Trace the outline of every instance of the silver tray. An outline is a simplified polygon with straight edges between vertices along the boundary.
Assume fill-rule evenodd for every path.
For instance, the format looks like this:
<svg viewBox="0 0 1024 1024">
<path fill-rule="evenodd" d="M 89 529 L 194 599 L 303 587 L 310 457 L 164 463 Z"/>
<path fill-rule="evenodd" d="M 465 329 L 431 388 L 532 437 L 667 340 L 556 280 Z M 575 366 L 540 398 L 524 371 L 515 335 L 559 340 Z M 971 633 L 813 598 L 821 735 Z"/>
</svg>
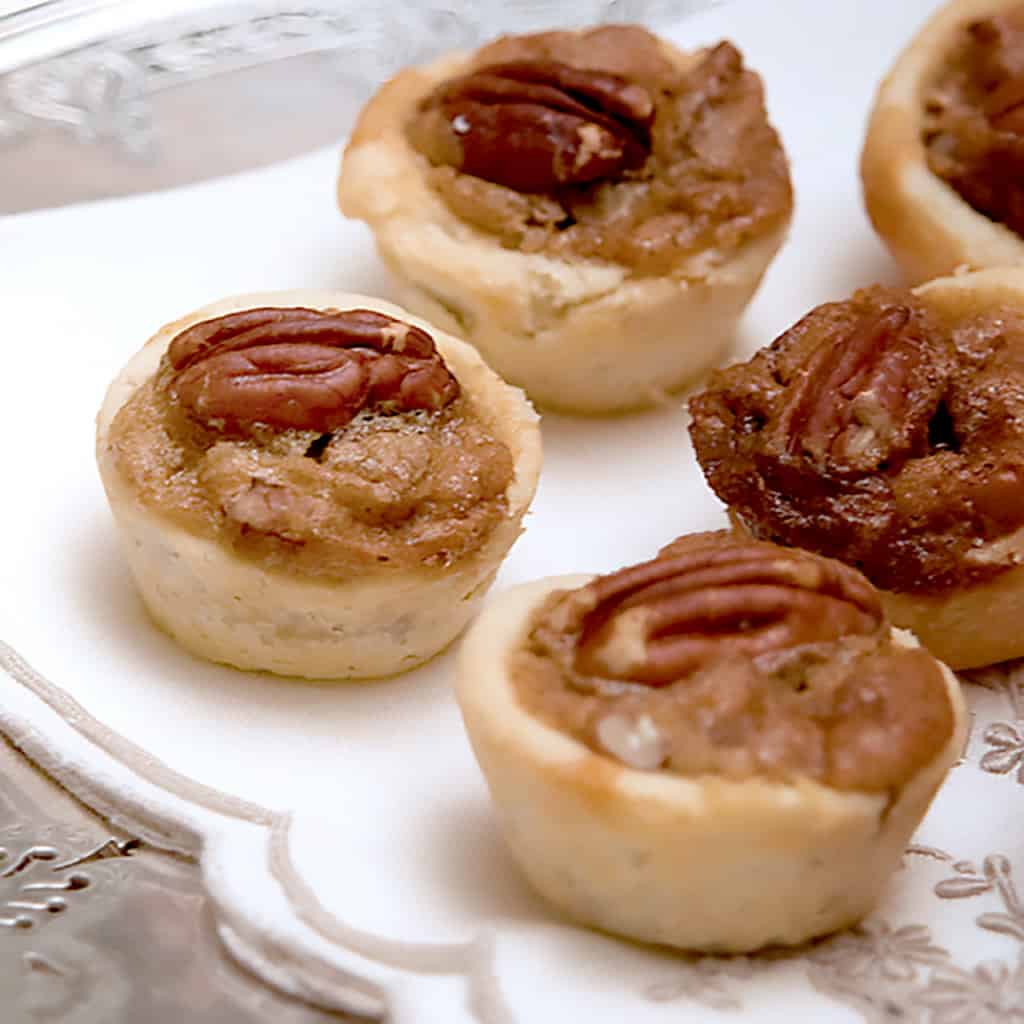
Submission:
<svg viewBox="0 0 1024 1024">
<path fill-rule="evenodd" d="M 503 32 L 607 21 L 657 21 L 713 5 L 714 0 L 515 0 L 506 3 L 469 0 L 408 0 L 222 4 L 160 0 L 42 0 L 26 5 L 0 4 L 0 214 L 168 187 L 262 165 L 339 140 L 368 92 L 395 70 L 451 49 L 470 46 Z"/>
</svg>

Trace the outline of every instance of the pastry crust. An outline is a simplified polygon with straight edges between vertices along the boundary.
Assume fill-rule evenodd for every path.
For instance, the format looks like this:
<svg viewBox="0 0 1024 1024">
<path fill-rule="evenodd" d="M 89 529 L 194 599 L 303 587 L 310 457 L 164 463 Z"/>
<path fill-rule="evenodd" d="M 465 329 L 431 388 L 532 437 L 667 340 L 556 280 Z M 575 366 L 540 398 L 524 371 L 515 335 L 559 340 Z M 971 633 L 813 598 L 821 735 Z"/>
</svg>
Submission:
<svg viewBox="0 0 1024 1024">
<path fill-rule="evenodd" d="M 790 784 L 754 779 L 739 781 L 707 776 L 685 778 L 661 772 L 639 772 L 597 753 L 528 714 L 520 704 L 506 666 L 509 654 L 523 644 L 532 612 L 554 590 L 584 586 L 592 577 L 571 576 L 542 580 L 509 590 L 490 603 L 466 636 L 458 657 L 457 694 L 467 731 L 494 798 L 508 844 L 534 886 L 554 904 L 583 923 L 639 940 L 705 952 L 741 953 L 776 944 L 792 945 L 854 923 L 872 909 L 945 775 L 960 753 L 966 732 L 966 710 L 956 677 L 942 667 L 954 716 L 954 732 L 941 751 L 900 790 L 887 796 L 837 790 L 806 779 Z M 917 646 L 910 634 L 898 633 L 899 643 Z"/>
<path fill-rule="evenodd" d="M 938 595 L 895 593 L 880 591 L 887 614 L 896 625 L 911 630 L 925 647 L 955 670 L 974 668 L 1024 656 L 1024 637 L 1019 626 L 1024 619 L 1024 528 L 978 548 L 978 557 L 983 559 L 987 551 L 1001 560 L 1009 553 L 1021 567 L 1012 568 L 991 579 Z M 978 315 L 996 306 L 1007 304 L 1024 309 L 1024 268 L 999 268 L 934 280 L 914 290 L 936 310 L 961 319 Z"/>
<path fill-rule="evenodd" d="M 600 260 L 568 260 L 503 248 L 496 238 L 457 218 L 427 182 L 425 159 L 408 143 L 404 127 L 421 100 L 440 83 L 467 70 L 473 55 L 457 54 L 399 73 L 365 106 L 344 155 L 338 189 L 340 206 L 345 215 L 367 221 L 374 233 L 380 255 L 396 276 L 401 301 L 423 316 L 470 341 L 504 378 L 524 388 L 533 400 L 547 408 L 585 414 L 619 412 L 655 404 L 690 385 L 724 359 L 730 349 L 736 324 L 786 235 L 788 224 L 747 243 L 725 259 L 706 251 L 662 277 L 632 277 L 624 266 Z M 667 56 L 688 68 L 694 59 L 663 44 Z"/>
<path fill-rule="evenodd" d="M 97 459 L 105 490 L 120 531 L 124 552 L 147 608 L 158 625 L 194 654 L 241 668 L 316 679 L 380 677 L 408 670 L 426 661 L 450 643 L 472 617 L 506 553 L 521 531 L 521 521 L 533 497 L 541 465 L 541 444 L 536 414 L 520 391 L 501 382 L 472 348 L 391 304 L 365 296 L 330 292 L 293 291 L 239 296 L 214 303 L 162 328 L 131 360 L 111 385 L 98 417 Z M 441 355 L 464 389 L 475 401 L 487 426 L 512 452 L 516 470 L 507 491 L 508 513 L 479 550 L 448 567 L 422 566 L 412 569 L 370 567 L 352 578 L 324 580 L 271 571 L 243 559 L 215 541 L 194 535 L 143 504 L 118 471 L 106 439 L 116 412 L 155 371 L 170 341 L 189 325 L 236 311 L 264 306 L 372 309 L 421 326 L 431 334 Z"/>
<path fill-rule="evenodd" d="M 917 635 L 924 646 L 938 658 L 957 671 L 986 666 L 1024 656 L 1024 641 L 1021 637 L 1021 624 L 1024 620 L 1024 567 L 1009 570 L 993 580 L 960 589 L 948 595 L 904 594 L 880 591 L 883 605 L 889 618 Z M 1020 531 L 1011 538 L 1016 548 L 1024 554 L 1024 531 Z"/>
<path fill-rule="evenodd" d="M 1024 240 L 1011 229 L 977 212 L 929 168 L 923 139 L 925 94 L 948 57 L 966 23 L 1018 6 L 1021 0 L 953 0 L 936 13 L 902 53 L 880 86 L 868 126 L 861 164 L 865 204 L 872 223 L 907 276 L 914 283 L 951 273 L 959 267 L 975 269 L 1024 263 Z"/>
</svg>

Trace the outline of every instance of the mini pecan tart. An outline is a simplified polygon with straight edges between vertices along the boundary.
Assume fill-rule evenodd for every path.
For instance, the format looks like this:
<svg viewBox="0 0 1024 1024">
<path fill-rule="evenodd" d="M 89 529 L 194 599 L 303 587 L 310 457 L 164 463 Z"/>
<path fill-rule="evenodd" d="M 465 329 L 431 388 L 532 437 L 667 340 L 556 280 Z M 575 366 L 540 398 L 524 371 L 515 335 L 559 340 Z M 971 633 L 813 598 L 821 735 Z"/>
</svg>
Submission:
<svg viewBox="0 0 1024 1024">
<path fill-rule="evenodd" d="M 396 274 L 404 303 L 475 345 L 491 366 L 545 407 L 583 413 L 607 413 L 652 405 L 693 382 L 724 358 L 736 323 L 787 232 L 793 207 L 787 158 L 765 112 L 761 81 L 729 42 L 694 53 L 682 53 L 637 26 L 612 27 L 502 38 L 474 53 L 450 55 L 425 67 L 408 69 L 386 84 L 363 111 L 346 151 L 338 187 L 342 211 L 371 225 L 381 256 Z"/>
<path fill-rule="evenodd" d="M 977 269 L 1024 263 L 1024 68 L 1024 3 L 1019 0 L 954 0 L 936 13 L 896 62 L 880 89 L 867 132 L 861 167 L 867 209 L 876 228 L 907 275 L 915 282 L 950 273 L 959 267 Z"/>
<path fill-rule="evenodd" d="M 857 567 L 880 589 L 892 622 L 911 631 L 938 657 L 957 670 L 1024 656 L 1024 635 L 1018 626 L 1024 606 L 1024 269 L 993 269 L 934 280 L 910 293 L 876 287 L 857 292 L 850 300 L 820 306 L 748 362 L 714 374 L 707 390 L 691 400 L 691 431 L 698 459 L 711 486 L 729 508 L 736 528 L 760 538 L 815 551 Z"/>
<path fill-rule="evenodd" d="M 508 844 L 530 880 L 550 901 L 582 922 L 627 937 L 696 951 L 736 953 L 798 943 L 856 922 L 872 909 L 964 741 L 966 714 L 956 678 L 908 634 L 890 629 L 875 590 L 862 575 L 841 563 L 763 542 L 736 539 L 726 531 L 681 537 L 651 561 L 602 577 L 558 577 L 512 589 L 491 602 L 471 628 L 459 653 L 457 692 L 466 727 L 493 796 Z"/>
<path fill-rule="evenodd" d="M 536 416 L 522 392 L 503 383 L 470 347 L 381 300 L 340 293 L 286 292 L 226 299 L 164 327 L 134 356 L 111 386 L 98 418 L 97 452 L 100 472 L 141 597 L 156 622 L 192 653 L 240 668 L 313 678 L 363 678 L 394 674 L 422 663 L 446 646 L 469 621 L 515 538 L 536 486 L 542 456 Z"/>
</svg>

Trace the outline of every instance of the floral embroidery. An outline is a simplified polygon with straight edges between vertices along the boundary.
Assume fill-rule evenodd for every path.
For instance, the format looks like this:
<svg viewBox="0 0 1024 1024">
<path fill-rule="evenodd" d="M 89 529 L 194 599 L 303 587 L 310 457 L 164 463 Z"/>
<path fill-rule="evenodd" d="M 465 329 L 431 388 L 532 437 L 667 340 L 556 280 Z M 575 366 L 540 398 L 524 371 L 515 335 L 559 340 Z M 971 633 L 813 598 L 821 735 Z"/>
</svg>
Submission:
<svg viewBox="0 0 1024 1024">
<path fill-rule="evenodd" d="M 954 867 L 956 875 L 944 880 L 936 885 L 935 890 L 937 895 L 943 898 L 952 899 L 967 898 L 984 894 L 991 889 L 991 882 L 969 862 L 958 862 Z"/>
<path fill-rule="evenodd" d="M 994 774 L 1008 775 L 1016 770 L 1016 780 L 1024 785 L 1024 658 L 1001 665 L 961 673 L 961 679 L 966 683 L 1000 695 L 1004 698 L 1013 721 L 998 721 L 988 726 L 982 737 L 987 748 L 979 763 L 982 770 Z"/>
<path fill-rule="evenodd" d="M 745 956 L 725 957 L 687 957 L 688 969 L 677 973 L 669 981 L 654 983 L 647 988 L 647 997 L 652 1001 L 665 1002 L 686 998 L 715 1010 L 729 1011 L 743 1009 L 742 999 L 729 983 L 748 979 L 753 976 L 754 966 L 750 958 Z"/>
<path fill-rule="evenodd" d="M 949 952 L 933 944 L 929 929 L 921 925 L 910 925 L 894 928 L 884 921 L 870 921 L 821 944 L 811 950 L 810 959 L 812 963 L 832 969 L 846 978 L 868 980 L 877 976 L 893 981 L 911 981 L 917 976 L 919 968 L 932 966 L 949 960 Z"/>
<path fill-rule="evenodd" d="M 944 898 L 955 899 L 979 895 L 991 891 L 997 892 L 1003 902 L 1005 913 L 983 913 L 977 920 L 978 927 L 1014 938 L 1024 944 L 1024 907 L 1020 902 L 1012 876 L 1012 869 L 1008 859 L 1000 855 L 986 857 L 980 874 L 969 862 L 959 862 L 953 866 L 958 876 L 940 882 L 935 888 L 936 894 Z"/>
<path fill-rule="evenodd" d="M 959 677 L 966 683 L 1004 695 L 1008 703 L 1011 715 L 1016 720 L 1024 719 L 1024 659 L 1019 659 L 996 666 L 962 672 Z"/>
<path fill-rule="evenodd" d="M 872 987 L 837 974 L 811 968 L 808 973 L 809 979 L 816 990 L 822 994 L 857 1011 L 867 1024 L 933 1024 L 928 1020 L 926 1009 L 915 1001 L 916 986 L 914 982 L 898 982 L 879 987 Z"/>
<path fill-rule="evenodd" d="M 983 963 L 970 970 L 964 970 L 948 964 L 933 971 L 927 988 L 919 995 L 920 1003 L 931 1011 L 929 1024 L 1007 1024 L 1024 1021 L 1024 958 L 1021 958 L 1014 969 L 1004 963 Z"/>
<path fill-rule="evenodd" d="M 872 921 L 821 944 L 810 956 L 809 978 L 817 990 L 857 1009 L 870 1024 L 899 1021 L 905 1024 L 994 1024 L 1024 1020 L 1024 948 L 1014 966 L 996 961 L 965 969 L 953 963 L 949 951 L 933 943 L 929 928 L 913 924 L 894 929 L 884 922 Z M 951 864 L 953 874 L 935 884 L 934 893 L 941 899 L 958 900 L 996 894 L 1002 902 L 1004 911 L 981 913 L 976 920 L 978 927 L 1024 942 L 1024 910 L 1017 893 L 1010 861 L 1000 854 L 985 857 L 980 870 L 972 861 L 956 861 L 943 851 L 927 847 L 911 847 L 910 853 Z"/>
<path fill-rule="evenodd" d="M 1017 769 L 1017 782 L 1024 783 L 1024 737 L 1020 727 L 1006 722 L 999 722 L 988 728 L 984 734 L 983 739 L 990 748 L 983 756 L 980 763 L 983 770 L 996 774 L 1007 774 Z"/>
</svg>

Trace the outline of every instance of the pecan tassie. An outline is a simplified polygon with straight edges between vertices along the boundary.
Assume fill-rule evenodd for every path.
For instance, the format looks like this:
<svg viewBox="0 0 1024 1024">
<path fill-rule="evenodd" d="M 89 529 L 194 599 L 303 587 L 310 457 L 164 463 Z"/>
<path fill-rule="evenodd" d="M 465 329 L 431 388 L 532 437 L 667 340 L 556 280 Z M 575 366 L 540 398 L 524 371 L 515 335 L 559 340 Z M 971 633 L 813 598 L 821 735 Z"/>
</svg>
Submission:
<svg viewBox="0 0 1024 1024">
<path fill-rule="evenodd" d="M 173 339 L 166 356 L 172 372 L 167 383 L 173 396 L 199 423 L 228 432 L 243 433 L 261 425 L 274 428 L 327 432 L 344 426 L 366 407 L 392 412 L 439 409 L 453 401 L 459 393 L 458 384 L 441 359 L 428 332 L 372 310 L 323 311 L 300 308 L 256 308 L 193 324 Z"/>
<path fill-rule="evenodd" d="M 1020 234 L 1024 233 L 1024 4 L 965 26 L 960 43 L 926 96 L 924 137 L 930 170 L 950 184 L 972 208 Z"/>
<path fill-rule="evenodd" d="M 638 767 L 663 769 L 689 775 L 712 773 L 730 777 L 813 778 L 841 788 L 881 791 L 898 786 L 923 765 L 951 734 L 953 719 L 940 668 L 926 651 L 894 645 L 874 587 L 854 569 L 822 557 L 756 541 L 738 541 L 725 532 L 685 536 L 662 550 L 654 560 L 596 579 L 578 590 L 557 591 L 535 611 L 523 649 L 513 656 L 513 673 L 521 699 L 530 710 L 593 747 Z"/>
<path fill-rule="evenodd" d="M 1013 566 L 1013 557 L 987 546 L 1024 524 L 1024 319 L 1010 310 L 993 309 L 986 315 L 950 323 L 911 294 L 877 287 L 858 292 L 850 300 L 819 306 L 750 361 L 715 373 L 705 391 L 691 400 L 692 434 L 697 456 L 712 488 L 753 536 L 819 552 L 860 568 L 879 588 L 901 592 L 936 593 L 964 582 L 988 579 Z"/>
<path fill-rule="evenodd" d="M 364 569 L 452 564 L 479 549 L 507 512 L 506 492 L 514 472 L 512 453 L 494 434 L 446 366 L 427 331 L 374 311 L 256 308 L 197 323 L 173 338 L 156 374 L 125 403 L 110 426 L 109 443 L 120 472 L 144 502 L 191 531 L 223 541 L 240 556 L 301 575 L 335 577 Z"/>
<path fill-rule="evenodd" d="M 410 142 L 430 161 L 429 182 L 456 216 L 497 237 L 508 248 L 614 261 L 643 274 L 663 273 L 688 256 L 711 248 L 725 252 L 786 222 L 793 204 L 787 164 L 779 139 L 767 120 L 760 78 L 746 67 L 738 50 L 726 41 L 694 57 L 671 56 L 655 36 L 635 26 L 607 26 L 586 32 L 556 32 L 504 37 L 479 51 L 467 71 L 430 92 L 406 128 Z"/>
</svg>

